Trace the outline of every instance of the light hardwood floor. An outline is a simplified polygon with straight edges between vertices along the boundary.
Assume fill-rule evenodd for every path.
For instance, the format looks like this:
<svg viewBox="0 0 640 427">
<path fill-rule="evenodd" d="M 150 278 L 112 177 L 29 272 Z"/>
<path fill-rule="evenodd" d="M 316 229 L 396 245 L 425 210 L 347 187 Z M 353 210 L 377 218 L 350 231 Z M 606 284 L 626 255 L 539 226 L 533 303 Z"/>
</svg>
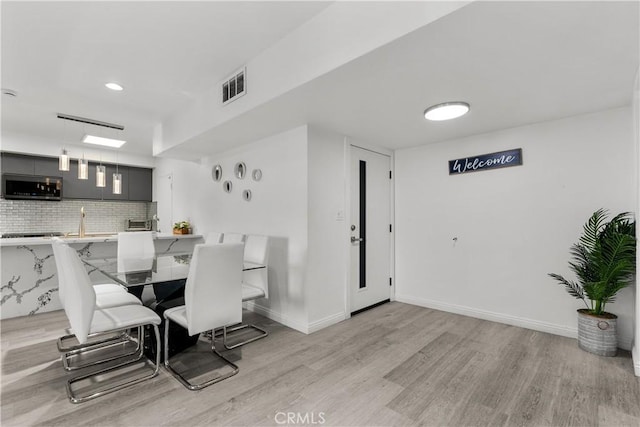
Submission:
<svg viewBox="0 0 640 427">
<path fill-rule="evenodd" d="M 598 357 L 579 350 L 575 340 L 491 322 L 394 302 L 381 306 L 308 336 L 251 313 L 246 313 L 245 319 L 268 328 L 271 336 L 225 354 L 240 366 L 238 375 L 198 392 L 188 391 L 163 368 L 155 379 L 80 405 L 69 404 L 64 389 L 66 378 L 56 348 L 55 340 L 67 325 L 63 311 L 1 321 L 2 367 L 1 416 L 2 426 L 81 426 L 150 426 L 283 425 L 379 426 L 396 425 L 471 426 L 640 426 L 640 380 L 633 375 L 631 358 L 626 351 L 614 358 Z M 206 341 L 200 340 L 198 351 L 206 348 Z"/>
</svg>

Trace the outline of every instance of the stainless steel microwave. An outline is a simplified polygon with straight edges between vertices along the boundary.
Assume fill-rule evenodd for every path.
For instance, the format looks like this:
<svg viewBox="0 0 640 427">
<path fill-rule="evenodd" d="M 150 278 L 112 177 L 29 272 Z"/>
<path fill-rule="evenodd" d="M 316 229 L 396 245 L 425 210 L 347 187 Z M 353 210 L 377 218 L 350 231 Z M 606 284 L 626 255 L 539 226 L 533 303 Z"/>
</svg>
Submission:
<svg viewBox="0 0 640 427">
<path fill-rule="evenodd" d="M 59 201 L 62 199 L 62 177 L 56 176 L 38 176 L 11 174 L 2 174 L 2 194 L 3 198 L 8 199 L 38 200 Z"/>
</svg>

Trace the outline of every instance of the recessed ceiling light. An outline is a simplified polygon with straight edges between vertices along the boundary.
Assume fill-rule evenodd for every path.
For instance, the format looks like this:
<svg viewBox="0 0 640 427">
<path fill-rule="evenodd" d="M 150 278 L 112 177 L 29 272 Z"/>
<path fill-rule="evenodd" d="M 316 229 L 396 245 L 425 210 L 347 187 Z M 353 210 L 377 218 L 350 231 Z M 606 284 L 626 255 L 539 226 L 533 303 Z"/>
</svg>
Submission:
<svg viewBox="0 0 640 427">
<path fill-rule="evenodd" d="M 106 83 L 105 86 L 110 89 L 116 91 L 122 91 L 123 89 L 123 88 L 120 84 L 113 82 L 108 82 L 110 83 Z"/>
<path fill-rule="evenodd" d="M 453 119 L 461 116 L 467 113 L 470 109 L 469 104 L 464 102 L 447 102 L 432 106 L 425 110 L 424 113 L 425 118 L 432 121 L 441 121 Z"/>
<path fill-rule="evenodd" d="M 123 140 L 119 140 L 108 138 L 100 137 L 88 134 L 84 136 L 82 142 L 86 143 L 105 146 L 119 148 L 127 142 Z"/>
</svg>

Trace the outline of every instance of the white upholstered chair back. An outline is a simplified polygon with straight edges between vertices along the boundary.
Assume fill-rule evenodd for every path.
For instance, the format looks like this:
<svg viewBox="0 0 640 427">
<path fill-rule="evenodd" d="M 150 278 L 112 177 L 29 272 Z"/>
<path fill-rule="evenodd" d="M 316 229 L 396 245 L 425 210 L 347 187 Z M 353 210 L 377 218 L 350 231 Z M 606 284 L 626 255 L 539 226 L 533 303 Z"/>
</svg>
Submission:
<svg viewBox="0 0 640 427">
<path fill-rule="evenodd" d="M 244 261 L 265 265 L 268 265 L 268 245 L 269 241 L 267 236 L 255 235 L 247 235 L 245 243 L 244 256 Z"/>
<path fill-rule="evenodd" d="M 58 295 L 63 308 L 65 303 L 65 282 L 68 280 L 63 269 L 65 255 L 64 251 L 67 246 L 61 239 L 54 237 L 52 240 L 52 248 L 57 271 L 58 283 Z"/>
<path fill-rule="evenodd" d="M 243 278 L 244 283 L 259 289 L 265 294 L 261 297 L 269 298 L 268 279 L 268 254 L 269 240 L 268 236 L 256 235 L 247 235 L 245 244 L 244 257 L 244 261 L 246 262 L 264 265 L 266 267 L 261 269 L 245 271 Z"/>
<path fill-rule="evenodd" d="M 185 288 L 185 298 L 186 314 L 189 336 L 224 326 L 241 322 L 242 318 L 242 287 L 243 245 L 239 243 L 232 244 L 195 245 Z"/>
<path fill-rule="evenodd" d="M 155 256 L 155 248 L 153 238 L 153 232 L 124 232 L 118 233 L 117 242 L 117 268 L 119 272 L 146 270 Z"/>
<path fill-rule="evenodd" d="M 222 243 L 223 239 L 223 233 L 217 232 L 210 232 L 206 235 L 205 240 L 206 244 L 215 244 Z"/>
<path fill-rule="evenodd" d="M 225 231 L 223 238 L 223 242 L 226 243 L 244 243 L 245 236 L 243 234 L 237 233 L 226 233 Z"/>
<path fill-rule="evenodd" d="M 66 245 L 62 248 L 64 255 L 62 261 L 64 276 L 65 299 L 64 309 L 72 329 L 80 344 L 86 343 L 95 310 L 96 295 L 85 267 L 75 250 Z"/>
</svg>

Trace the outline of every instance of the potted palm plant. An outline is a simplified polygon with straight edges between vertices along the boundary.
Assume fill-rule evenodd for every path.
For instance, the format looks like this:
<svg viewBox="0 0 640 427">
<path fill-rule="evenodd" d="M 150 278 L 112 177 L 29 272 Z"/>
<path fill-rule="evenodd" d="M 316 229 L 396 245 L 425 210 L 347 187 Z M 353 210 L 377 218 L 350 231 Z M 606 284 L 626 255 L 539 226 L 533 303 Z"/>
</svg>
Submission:
<svg viewBox="0 0 640 427">
<path fill-rule="evenodd" d="M 618 214 L 607 222 L 607 210 L 600 209 L 593 213 L 584 225 L 579 241 L 570 248 L 571 259 L 569 266 L 577 277 L 577 281 L 569 280 L 558 274 L 550 273 L 551 277 L 564 286 L 570 295 L 583 301 L 587 308 L 578 310 L 578 342 L 581 349 L 603 356 L 615 356 L 617 352 L 616 315 L 605 311 L 606 304 L 614 301 L 616 293 L 632 283 L 635 274 L 636 256 L 635 222 L 628 212 Z"/>
</svg>

